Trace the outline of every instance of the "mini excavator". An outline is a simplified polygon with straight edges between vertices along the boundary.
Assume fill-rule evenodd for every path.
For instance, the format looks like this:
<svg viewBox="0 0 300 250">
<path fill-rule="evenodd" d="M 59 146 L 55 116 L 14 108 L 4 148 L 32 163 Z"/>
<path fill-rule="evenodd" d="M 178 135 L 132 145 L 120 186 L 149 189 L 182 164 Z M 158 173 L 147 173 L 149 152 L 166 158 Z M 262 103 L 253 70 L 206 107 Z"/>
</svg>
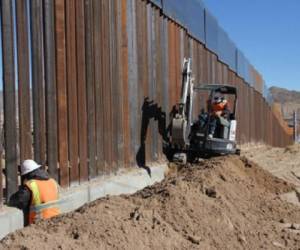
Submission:
<svg viewBox="0 0 300 250">
<path fill-rule="evenodd" d="M 236 119 L 237 95 L 237 90 L 234 86 L 218 84 L 207 84 L 195 85 L 193 75 L 192 77 L 191 59 L 184 59 L 182 75 L 182 80 L 181 99 L 177 106 L 176 112 L 173 116 L 170 129 L 170 141 L 168 146 L 172 155 L 171 160 L 185 164 L 187 161 L 192 162 L 200 158 L 207 158 L 219 155 L 240 154 L 240 150 L 237 148 L 236 137 L 237 122 Z M 210 103 L 217 95 L 230 101 L 230 108 L 226 118 L 221 115 L 217 117 L 216 127 L 214 134 L 209 133 L 212 119 L 216 119 L 213 115 L 212 109 Z"/>
</svg>

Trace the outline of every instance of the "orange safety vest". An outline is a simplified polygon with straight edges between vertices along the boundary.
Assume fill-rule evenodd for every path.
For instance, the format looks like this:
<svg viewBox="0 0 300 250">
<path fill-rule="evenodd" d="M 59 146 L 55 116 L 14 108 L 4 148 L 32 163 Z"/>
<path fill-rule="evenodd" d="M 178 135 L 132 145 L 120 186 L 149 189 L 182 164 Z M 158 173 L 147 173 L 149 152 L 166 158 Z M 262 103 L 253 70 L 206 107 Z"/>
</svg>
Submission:
<svg viewBox="0 0 300 250">
<path fill-rule="evenodd" d="M 225 109 L 228 104 L 229 103 L 225 100 L 225 101 L 220 102 L 222 103 L 213 103 L 212 106 L 212 111 L 215 112 L 224 111 Z"/>
<path fill-rule="evenodd" d="M 58 207 L 58 185 L 54 179 L 50 179 L 48 180 L 28 180 L 25 184 L 30 190 L 32 194 L 30 210 L 29 215 L 29 224 L 34 223 L 36 219 L 47 219 L 56 216 L 60 214 L 60 210 Z"/>
</svg>

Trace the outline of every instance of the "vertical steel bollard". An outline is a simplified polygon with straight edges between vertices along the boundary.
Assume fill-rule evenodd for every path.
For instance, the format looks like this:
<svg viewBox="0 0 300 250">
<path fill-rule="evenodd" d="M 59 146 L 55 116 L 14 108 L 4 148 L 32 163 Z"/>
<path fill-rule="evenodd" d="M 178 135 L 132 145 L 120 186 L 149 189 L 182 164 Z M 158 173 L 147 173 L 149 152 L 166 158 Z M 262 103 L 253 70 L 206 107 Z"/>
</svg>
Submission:
<svg viewBox="0 0 300 250">
<path fill-rule="evenodd" d="M 295 109 L 294 114 L 294 138 L 295 144 L 298 140 L 298 136 L 297 131 L 298 123 L 297 112 Z"/>
</svg>

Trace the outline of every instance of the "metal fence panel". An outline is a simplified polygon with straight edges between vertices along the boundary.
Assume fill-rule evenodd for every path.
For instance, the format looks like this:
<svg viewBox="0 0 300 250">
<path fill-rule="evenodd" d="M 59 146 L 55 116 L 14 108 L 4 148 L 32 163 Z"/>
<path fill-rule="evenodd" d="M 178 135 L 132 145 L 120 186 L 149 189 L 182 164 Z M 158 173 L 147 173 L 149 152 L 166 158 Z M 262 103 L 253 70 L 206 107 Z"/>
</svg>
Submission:
<svg viewBox="0 0 300 250">
<path fill-rule="evenodd" d="M 218 33 L 218 56 L 221 61 L 228 64 L 227 58 L 227 54 L 228 50 L 227 46 L 226 42 L 227 43 L 228 36 L 226 32 L 220 27 L 219 26 Z"/>
<path fill-rule="evenodd" d="M 186 2 L 183 4 L 182 0 L 163 0 L 163 13 L 183 26 L 187 25 L 186 24 L 185 13 L 184 9 L 185 9 Z"/>
<path fill-rule="evenodd" d="M 251 80 L 250 73 L 250 64 L 247 58 L 245 58 L 244 75 L 245 73 L 244 78 L 247 84 L 249 84 Z"/>
<path fill-rule="evenodd" d="M 239 49 L 237 52 L 237 72 L 238 76 L 239 76 L 245 79 L 245 74 L 246 74 L 245 70 L 246 64 L 246 60 L 244 55 Z"/>
<path fill-rule="evenodd" d="M 204 11 L 204 7 L 202 1 L 199 0 L 187 1 L 183 4 L 181 0 L 163 0 L 163 13 L 170 17 L 183 26 L 187 29 L 189 34 L 200 41 L 204 43 L 205 42 Z"/>
<path fill-rule="evenodd" d="M 271 95 L 270 91 L 268 91 L 267 96 L 267 101 L 270 107 L 273 105 L 274 101 L 272 94 Z"/>
<path fill-rule="evenodd" d="M 250 81 L 249 82 L 250 86 L 254 87 L 252 86 L 254 86 L 255 78 L 254 73 L 255 69 L 254 69 L 253 65 L 250 64 L 249 67 Z"/>
<path fill-rule="evenodd" d="M 163 0 L 150 0 L 150 2 L 151 2 L 160 8 L 162 8 L 162 4 Z"/>
<path fill-rule="evenodd" d="M 184 5 L 185 8 L 184 11 L 185 26 L 187 29 L 189 34 L 198 40 L 204 43 L 205 43 L 205 26 L 204 7 L 201 1 L 200 0 L 196 0 L 194 1 L 187 1 Z M 181 6 L 183 5 L 181 2 Z"/>
<path fill-rule="evenodd" d="M 267 87 L 264 81 L 263 86 L 263 93 L 262 94 L 265 99 L 267 95 Z"/>
<path fill-rule="evenodd" d="M 212 51 L 217 54 L 218 52 L 218 34 L 219 28 L 218 23 L 215 17 L 206 9 L 205 10 L 205 37 L 206 47 Z"/>
<path fill-rule="evenodd" d="M 227 33 L 220 27 L 219 26 L 218 33 L 218 53 L 219 59 L 228 65 L 231 70 L 236 71 L 236 48 L 234 44 L 230 39 Z"/>
<path fill-rule="evenodd" d="M 260 93 L 263 94 L 263 79 L 261 75 L 258 71 L 254 70 L 255 81 L 254 82 L 254 89 Z"/>
</svg>

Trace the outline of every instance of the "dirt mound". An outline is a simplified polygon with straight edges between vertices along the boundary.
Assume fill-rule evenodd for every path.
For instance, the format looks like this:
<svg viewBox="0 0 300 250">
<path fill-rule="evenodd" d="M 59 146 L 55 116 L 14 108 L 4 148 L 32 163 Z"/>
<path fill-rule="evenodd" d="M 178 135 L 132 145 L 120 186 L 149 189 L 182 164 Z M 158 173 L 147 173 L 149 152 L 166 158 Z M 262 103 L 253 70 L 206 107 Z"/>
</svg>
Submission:
<svg viewBox="0 0 300 250">
<path fill-rule="evenodd" d="M 293 190 L 293 186 L 282 180 L 274 177 L 245 158 L 231 157 L 220 157 L 203 162 L 197 165 L 185 166 L 178 170 L 171 168 L 170 172 L 163 182 L 144 189 L 131 196 L 108 197 L 89 204 L 74 212 L 46 221 L 42 221 L 8 236 L 0 244 L 0 249 L 146 249 L 276 249 L 280 248 L 299 249 L 300 245 L 300 230 L 296 229 L 300 221 L 300 208 L 280 200 L 279 194 Z"/>
<path fill-rule="evenodd" d="M 296 144 L 283 148 L 275 148 L 263 145 L 259 145 L 247 147 L 242 147 L 242 154 L 246 157 L 258 164 L 259 166 L 268 171 L 274 175 L 285 180 L 290 183 L 292 183 L 298 187 L 300 187 L 300 144 Z"/>
</svg>

